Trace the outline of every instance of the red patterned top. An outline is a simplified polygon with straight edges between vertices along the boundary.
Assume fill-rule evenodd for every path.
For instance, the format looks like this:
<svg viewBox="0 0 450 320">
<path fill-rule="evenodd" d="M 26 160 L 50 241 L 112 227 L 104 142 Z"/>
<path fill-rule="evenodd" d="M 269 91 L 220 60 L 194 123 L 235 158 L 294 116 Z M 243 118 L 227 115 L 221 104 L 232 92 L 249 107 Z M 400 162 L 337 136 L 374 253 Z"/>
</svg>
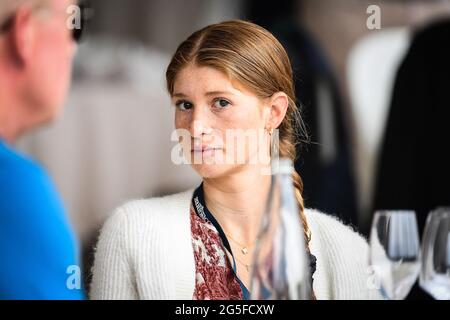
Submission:
<svg viewBox="0 0 450 320">
<path fill-rule="evenodd" d="M 231 265 L 226 253 L 219 234 L 213 224 L 197 215 L 191 204 L 190 212 L 191 230 L 196 270 L 196 283 L 193 298 L 195 300 L 243 300 L 243 295 L 242 290 L 238 281 L 235 276 Z"/>
</svg>

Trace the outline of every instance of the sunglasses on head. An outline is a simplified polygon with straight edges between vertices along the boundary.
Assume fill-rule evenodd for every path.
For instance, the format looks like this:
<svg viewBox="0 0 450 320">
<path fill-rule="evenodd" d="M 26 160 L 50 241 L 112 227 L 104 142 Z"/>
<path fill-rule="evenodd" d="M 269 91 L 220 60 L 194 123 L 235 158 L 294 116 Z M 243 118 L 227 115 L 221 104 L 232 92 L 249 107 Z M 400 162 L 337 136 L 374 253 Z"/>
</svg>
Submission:
<svg viewBox="0 0 450 320">
<path fill-rule="evenodd" d="M 89 20 L 92 13 L 92 11 L 88 5 L 88 1 L 81 1 L 77 4 L 80 8 L 81 18 L 80 28 L 75 28 L 71 30 L 73 39 L 77 43 L 81 41 L 83 35 L 86 28 L 87 28 L 87 24 Z M 14 15 L 9 18 L 2 24 L 0 26 L 0 34 L 8 31 L 12 26 L 14 22 Z"/>
</svg>

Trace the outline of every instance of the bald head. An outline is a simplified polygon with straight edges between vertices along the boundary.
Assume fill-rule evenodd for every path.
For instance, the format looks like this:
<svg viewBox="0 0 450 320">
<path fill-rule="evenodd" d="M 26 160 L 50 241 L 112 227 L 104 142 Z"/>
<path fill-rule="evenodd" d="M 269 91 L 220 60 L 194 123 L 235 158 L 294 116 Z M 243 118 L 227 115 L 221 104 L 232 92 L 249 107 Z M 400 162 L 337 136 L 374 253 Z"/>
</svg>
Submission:
<svg viewBox="0 0 450 320">
<path fill-rule="evenodd" d="M 70 83 L 71 63 L 76 46 L 67 22 L 68 17 L 67 8 L 76 2 L 72 0 L 0 0 L 0 26 L 5 28 L 0 31 L 0 137 L 12 141 L 23 132 L 53 119 L 58 113 L 62 105 Z M 46 11 L 45 15 L 38 14 L 42 9 Z"/>
<path fill-rule="evenodd" d="M 52 0 L 1 0 L 0 3 L 0 25 L 4 23 L 8 18 L 11 14 L 12 14 L 19 8 L 23 5 L 27 5 L 33 7 L 38 7 L 49 3 Z"/>
</svg>

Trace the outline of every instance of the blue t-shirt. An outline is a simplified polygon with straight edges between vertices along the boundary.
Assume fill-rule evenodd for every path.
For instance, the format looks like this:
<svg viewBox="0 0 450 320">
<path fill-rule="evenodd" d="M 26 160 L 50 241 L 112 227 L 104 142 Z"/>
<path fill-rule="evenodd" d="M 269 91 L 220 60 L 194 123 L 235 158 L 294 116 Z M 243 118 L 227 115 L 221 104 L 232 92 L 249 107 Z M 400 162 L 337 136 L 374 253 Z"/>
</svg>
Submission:
<svg viewBox="0 0 450 320">
<path fill-rule="evenodd" d="M 61 202 L 50 179 L 43 169 L 32 161 L 10 149 L 4 142 L 0 140 L 0 299 L 83 299 L 83 292 L 79 285 L 81 283 L 78 259 L 78 251 L 75 239 L 68 222 Z"/>
</svg>

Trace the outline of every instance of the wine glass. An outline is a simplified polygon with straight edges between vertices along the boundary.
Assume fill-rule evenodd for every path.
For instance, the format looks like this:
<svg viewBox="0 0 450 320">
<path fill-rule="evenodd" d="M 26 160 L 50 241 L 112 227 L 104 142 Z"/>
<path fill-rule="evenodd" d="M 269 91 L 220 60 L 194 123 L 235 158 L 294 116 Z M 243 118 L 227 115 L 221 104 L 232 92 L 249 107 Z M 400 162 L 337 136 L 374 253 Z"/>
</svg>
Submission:
<svg viewBox="0 0 450 320">
<path fill-rule="evenodd" d="M 423 267 L 420 276 L 419 285 L 427 292 L 436 299 L 443 300 L 450 300 L 450 208 L 438 208 L 428 215 L 423 238 L 422 253 L 422 263 Z"/>
<path fill-rule="evenodd" d="M 369 265 L 372 267 L 379 284 L 381 293 L 385 299 L 398 300 L 404 299 L 408 294 L 415 282 L 420 272 L 420 251 L 419 236 L 415 211 L 401 210 L 393 211 L 377 211 L 374 217 L 371 230 L 370 241 Z"/>
</svg>

